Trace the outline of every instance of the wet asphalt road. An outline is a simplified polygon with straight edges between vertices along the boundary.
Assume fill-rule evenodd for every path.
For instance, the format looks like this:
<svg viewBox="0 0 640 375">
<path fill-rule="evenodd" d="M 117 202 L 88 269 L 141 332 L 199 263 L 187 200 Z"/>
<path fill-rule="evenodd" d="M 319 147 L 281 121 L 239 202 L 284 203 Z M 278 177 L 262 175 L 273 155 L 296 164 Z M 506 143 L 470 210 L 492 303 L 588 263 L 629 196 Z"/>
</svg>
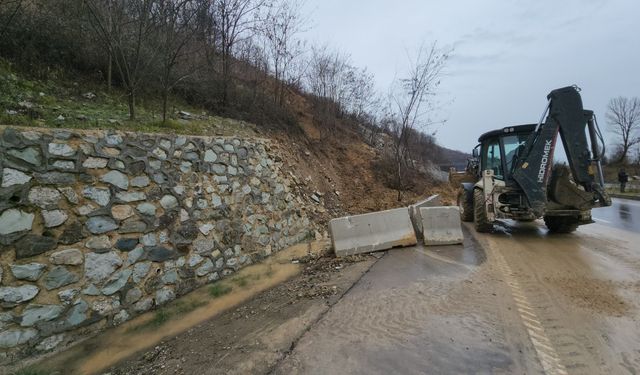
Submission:
<svg viewBox="0 0 640 375">
<path fill-rule="evenodd" d="M 631 231 L 640 232 L 640 201 L 634 200 L 613 198 L 612 206 L 604 208 L 597 208 L 592 211 L 592 216 L 595 221 L 601 224 Z"/>
<path fill-rule="evenodd" d="M 635 374 L 640 373 L 640 238 L 637 228 L 639 203 L 615 200 L 613 207 L 593 211 L 599 222 L 581 227 L 574 234 L 550 235 L 540 221 L 529 223 L 508 222 L 490 234 L 476 234 L 470 225 L 465 225 L 465 246 L 419 247 L 391 250 L 316 324 L 304 334 L 295 347 L 273 372 L 279 374 L 390 374 L 476 374 Z"/>
</svg>

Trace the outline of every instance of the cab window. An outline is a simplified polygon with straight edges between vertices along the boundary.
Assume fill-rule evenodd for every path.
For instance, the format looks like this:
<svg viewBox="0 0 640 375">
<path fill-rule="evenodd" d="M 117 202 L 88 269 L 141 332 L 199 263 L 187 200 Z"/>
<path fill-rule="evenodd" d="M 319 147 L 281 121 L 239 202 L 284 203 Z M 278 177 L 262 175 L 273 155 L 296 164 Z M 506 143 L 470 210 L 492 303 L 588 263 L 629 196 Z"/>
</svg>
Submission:
<svg viewBox="0 0 640 375">
<path fill-rule="evenodd" d="M 501 156 L 500 145 L 499 139 L 495 139 L 488 142 L 483 157 L 483 169 L 485 170 L 492 169 L 496 178 L 503 179 L 504 174 L 503 169 Z"/>
<path fill-rule="evenodd" d="M 528 134 L 515 134 L 503 137 L 504 150 L 505 154 L 505 159 L 507 171 L 510 174 L 513 168 L 513 164 L 524 148 L 527 138 Z"/>
</svg>

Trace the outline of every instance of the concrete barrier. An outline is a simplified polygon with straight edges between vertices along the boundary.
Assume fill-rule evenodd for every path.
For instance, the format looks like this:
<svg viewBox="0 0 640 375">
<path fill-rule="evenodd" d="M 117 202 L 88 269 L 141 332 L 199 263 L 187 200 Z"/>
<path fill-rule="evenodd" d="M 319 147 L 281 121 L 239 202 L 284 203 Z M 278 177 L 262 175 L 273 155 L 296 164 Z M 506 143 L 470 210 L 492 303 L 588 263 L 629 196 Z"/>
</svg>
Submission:
<svg viewBox="0 0 640 375">
<path fill-rule="evenodd" d="M 422 218 L 420 212 L 420 208 L 425 207 L 432 207 L 441 206 L 441 200 L 439 195 L 433 195 L 424 200 L 419 202 L 413 205 L 410 205 L 408 209 L 415 232 L 418 237 L 422 237 L 423 233 L 422 225 Z"/>
<path fill-rule="evenodd" d="M 442 245 L 459 244 L 463 242 L 463 236 L 460 219 L 459 208 L 454 206 L 442 206 L 440 207 L 424 207 L 420 208 L 423 230 L 423 236 L 425 245 Z"/>
<path fill-rule="evenodd" d="M 333 247 L 337 256 L 343 256 L 382 250 L 398 247 L 415 245 L 417 241 L 408 212 L 406 208 L 399 208 L 390 210 L 334 219 L 330 221 L 329 226 Z"/>
</svg>

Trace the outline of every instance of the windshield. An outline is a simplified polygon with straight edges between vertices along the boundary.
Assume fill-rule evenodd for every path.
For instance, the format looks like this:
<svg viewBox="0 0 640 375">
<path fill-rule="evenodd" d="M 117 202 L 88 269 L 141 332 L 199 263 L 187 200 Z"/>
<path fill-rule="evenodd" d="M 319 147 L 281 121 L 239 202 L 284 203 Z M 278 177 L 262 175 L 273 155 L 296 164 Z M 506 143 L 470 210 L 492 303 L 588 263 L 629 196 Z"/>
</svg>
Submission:
<svg viewBox="0 0 640 375">
<path fill-rule="evenodd" d="M 528 137 L 528 134 L 524 134 L 514 134 L 507 136 L 503 137 L 503 143 L 506 166 L 506 172 L 510 174 L 513 164 L 524 148 L 524 145 Z"/>
</svg>

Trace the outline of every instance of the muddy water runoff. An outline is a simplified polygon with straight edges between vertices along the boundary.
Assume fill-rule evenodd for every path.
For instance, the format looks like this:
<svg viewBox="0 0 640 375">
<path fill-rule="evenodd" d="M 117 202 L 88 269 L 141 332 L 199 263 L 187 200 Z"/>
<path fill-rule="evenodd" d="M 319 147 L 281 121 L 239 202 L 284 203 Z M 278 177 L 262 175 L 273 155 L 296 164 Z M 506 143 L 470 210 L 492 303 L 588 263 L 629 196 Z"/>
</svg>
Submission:
<svg viewBox="0 0 640 375">
<path fill-rule="evenodd" d="M 197 306 L 193 310 L 180 313 L 155 326 L 153 321 L 158 319 L 159 310 L 144 313 L 117 327 L 97 335 L 61 352 L 56 353 L 34 366 L 49 371 L 59 371 L 64 374 L 95 374 L 144 349 L 151 347 L 165 338 L 176 335 L 246 301 L 259 293 L 272 287 L 298 274 L 301 269 L 301 265 L 292 263 L 292 259 L 298 258 L 308 254 L 319 253 L 327 246 L 326 242 L 320 241 L 306 244 L 300 244 L 284 250 L 272 256 L 261 263 L 249 266 L 219 282 L 205 285 L 163 307 L 169 311 L 176 306 Z M 216 297 L 211 296 L 212 285 L 216 285 L 221 289 L 232 287 L 229 293 Z"/>
</svg>

